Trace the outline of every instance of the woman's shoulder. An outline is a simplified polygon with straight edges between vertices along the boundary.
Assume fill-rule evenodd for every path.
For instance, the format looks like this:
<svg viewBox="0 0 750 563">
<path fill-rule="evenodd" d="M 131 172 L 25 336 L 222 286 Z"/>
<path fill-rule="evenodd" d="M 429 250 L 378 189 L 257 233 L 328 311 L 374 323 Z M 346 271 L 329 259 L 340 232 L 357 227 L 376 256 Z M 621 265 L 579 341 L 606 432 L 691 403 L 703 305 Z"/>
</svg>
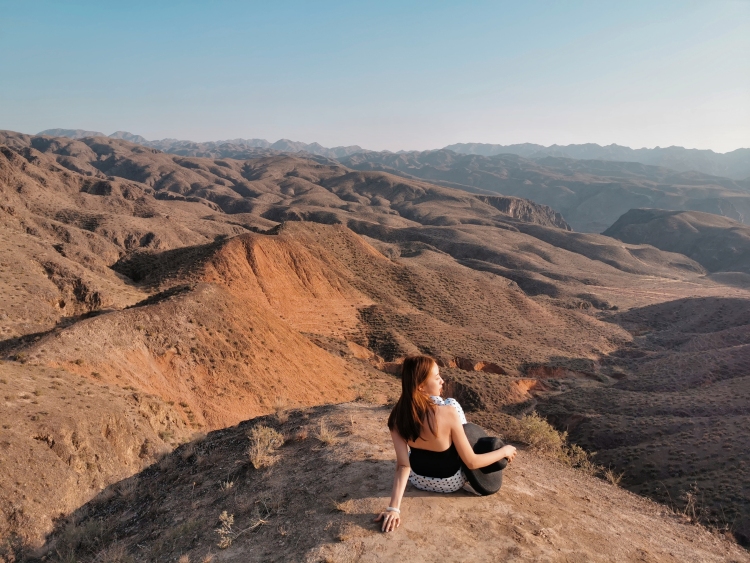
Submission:
<svg viewBox="0 0 750 563">
<path fill-rule="evenodd" d="M 436 413 L 438 417 L 448 419 L 459 418 L 458 412 L 453 405 L 449 404 L 443 404 L 441 405 L 436 405 Z"/>
</svg>

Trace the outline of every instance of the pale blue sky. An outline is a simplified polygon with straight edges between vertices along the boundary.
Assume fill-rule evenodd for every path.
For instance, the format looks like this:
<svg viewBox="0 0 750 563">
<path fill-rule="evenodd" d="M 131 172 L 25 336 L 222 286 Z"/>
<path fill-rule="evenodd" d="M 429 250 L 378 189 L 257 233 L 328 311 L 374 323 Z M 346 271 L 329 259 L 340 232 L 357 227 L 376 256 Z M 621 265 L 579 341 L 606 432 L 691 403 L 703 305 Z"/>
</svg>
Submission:
<svg viewBox="0 0 750 563">
<path fill-rule="evenodd" d="M 676 145 L 725 151 L 750 146 L 750 0 L 660 1 L 369 2 L 129 1 L 0 1 L 0 128 L 32 133 L 55 127 L 134 132 L 150 139 L 174 137 L 201 141 L 240 137 L 316 141 L 326 146 L 356 144 L 373 149 L 429 149 L 457 142 L 569 144 L 588 142 L 644 147 Z"/>
</svg>

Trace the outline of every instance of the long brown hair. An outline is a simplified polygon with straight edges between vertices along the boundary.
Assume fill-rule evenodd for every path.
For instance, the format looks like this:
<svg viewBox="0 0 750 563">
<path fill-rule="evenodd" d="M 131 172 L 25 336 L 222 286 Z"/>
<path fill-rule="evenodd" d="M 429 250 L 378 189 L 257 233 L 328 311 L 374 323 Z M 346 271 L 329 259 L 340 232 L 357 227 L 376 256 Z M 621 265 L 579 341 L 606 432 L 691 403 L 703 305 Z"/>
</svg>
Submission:
<svg viewBox="0 0 750 563">
<path fill-rule="evenodd" d="M 406 441 L 415 441 L 419 438 L 423 426 L 426 422 L 432 434 L 436 435 L 437 430 L 435 417 L 436 405 L 426 394 L 417 389 L 428 377 L 432 368 L 437 362 L 429 356 L 413 356 L 405 358 L 402 367 L 402 392 L 401 396 L 391 412 L 388 421 L 388 426 L 391 431 L 396 430 Z"/>
</svg>

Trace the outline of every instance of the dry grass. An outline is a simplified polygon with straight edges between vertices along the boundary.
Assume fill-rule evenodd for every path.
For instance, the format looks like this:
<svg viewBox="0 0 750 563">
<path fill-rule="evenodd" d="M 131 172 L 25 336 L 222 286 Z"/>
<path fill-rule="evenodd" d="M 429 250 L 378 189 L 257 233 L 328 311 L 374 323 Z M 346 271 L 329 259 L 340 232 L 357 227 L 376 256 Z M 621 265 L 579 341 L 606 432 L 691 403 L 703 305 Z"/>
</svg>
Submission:
<svg viewBox="0 0 750 563">
<path fill-rule="evenodd" d="M 515 419 L 504 432 L 504 436 L 509 440 L 523 443 L 545 455 L 558 459 L 567 465 L 580 470 L 590 475 L 594 475 L 603 472 L 603 468 L 593 462 L 593 454 L 588 452 L 576 444 L 567 444 L 567 432 L 559 432 L 537 413 L 533 412 L 519 419 Z M 605 476 L 608 481 L 612 482 L 617 476 L 613 473 L 609 477 Z M 619 482 L 623 475 L 619 475 L 615 484 Z"/>
<path fill-rule="evenodd" d="M 134 477 L 120 483 L 117 488 L 117 492 L 122 498 L 127 499 L 132 499 L 136 493 L 138 489 L 138 477 Z"/>
<path fill-rule="evenodd" d="M 563 451 L 567 437 L 567 433 L 561 433 L 556 430 L 543 418 L 534 412 L 519 419 L 516 424 L 511 425 L 505 432 L 505 437 L 510 440 L 523 443 L 528 445 L 534 449 L 546 454 L 551 454 L 556 456 Z"/>
<path fill-rule="evenodd" d="M 624 472 L 617 472 L 610 467 L 607 468 L 602 471 L 603 478 L 613 485 L 618 486 L 624 476 Z"/>
<path fill-rule="evenodd" d="M 93 560 L 93 563 L 132 563 L 134 560 L 127 552 L 125 548 L 122 544 L 114 544 L 99 552 Z"/>
<path fill-rule="evenodd" d="M 230 547 L 236 534 L 233 529 L 234 521 L 234 515 L 223 511 L 219 517 L 220 525 L 215 531 L 219 536 L 219 541 L 217 545 L 221 550 Z"/>
<path fill-rule="evenodd" d="M 272 513 L 264 501 L 260 501 L 256 504 L 256 509 L 252 517 L 250 525 L 242 530 L 234 530 L 234 515 L 223 511 L 219 517 L 220 525 L 215 531 L 219 536 L 219 541 L 216 545 L 221 549 L 225 549 L 231 546 L 234 540 L 244 533 L 252 531 L 268 523 L 268 519 Z M 257 506 L 258 504 L 262 504 L 262 509 Z"/>
<path fill-rule="evenodd" d="M 578 445 L 574 444 L 568 445 L 566 444 L 558 454 L 558 458 L 571 467 L 578 469 L 588 474 L 593 476 L 602 471 L 602 467 L 594 463 L 592 459 L 595 454 L 588 452 Z"/>
<path fill-rule="evenodd" d="M 283 435 L 273 429 L 263 425 L 259 425 L 252 428 L 248 434 L 251 444 L 247 451 L 251 463 L 257 469 L 271 466 L 279 459 L 275 453 L 277 449 L 283 445 L 284 441 Z"/>
<path fill-rule="evenodd" d="M 327 446 L 335 445 L 339 441 L 337 433 L 326 425 L 325 420 L 321 419 L 318 429 L 316 430 L 315 437 L 321 442 Z"/>
<path fill-rule="evenodd" d="M 277 421 L 282 424 L 286 423 L 289 417 L 289 402 L 285 397 L 277 396 L 273 404 L 273 407 L 275 414 Z"/>
</svg>

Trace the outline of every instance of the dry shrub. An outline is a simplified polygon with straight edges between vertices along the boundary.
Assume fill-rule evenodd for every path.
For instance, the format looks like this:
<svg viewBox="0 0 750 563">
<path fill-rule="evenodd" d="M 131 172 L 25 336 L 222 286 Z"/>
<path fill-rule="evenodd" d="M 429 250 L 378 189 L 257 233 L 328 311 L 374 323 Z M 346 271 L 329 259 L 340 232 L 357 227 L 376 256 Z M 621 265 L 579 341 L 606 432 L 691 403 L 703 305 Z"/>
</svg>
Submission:
<svg viewBox="0 0 750 563">
<path fill-rule="evenodd" d="M 281 447 L 284 442 L 284 436 L 277 431 L 264 425 L 259 425 L 252 428 L 248 434 L 251 444 L 247 452 L 251 463 L 257 469 L 271 466 L 277 461 L 278 456 L 274 455 L 277 448 Z"/>
<path fill-rule="evenodd" d="M 567 432 L 559 432 L 537 413 L 533 412 L 519 419 L 513 419 L 504 435 L 509 440 L 523 443 L 545 455 L 559 459 L 568 466 L 578 469 L 590 475 L 595 475 L 602 471 L 601 467 L 595 464 L 592 459 L 594 454 L 586 451 L 577 444 L 567 444 Z M 613 472 L 612 479 L 617 476 Z M 618 483 L 622 476 L 616 479 Z"/>
<path fill-rule="evenodd" d="M 272 514 L 263 500 L 258 502 L 263 505 L 263 509 L 259 509 L 256 502 L 256 509 L 253 514 L 250 526 L 242 530 L 236 530 L 234 527 L 234 515 L 223 511 L 219 517 L 220 525 L 215 531 L 219 536 L 219 541 L 216 545 L 221 549 L 225 549 L 231 546 L 234 540 L 246 532 L 250 532 L 268 523 L 267 518 Z"/>
<path fill-rule="evenodd" d="M 336 432 L 332 430 L 326 425 L 324 420 L 321 420 L 318 428 L 315 435 L 317 439 L 323 443 L 328 446 L 332 445 L 338 442 L 338 437 Z"/>
<path fill-rule="evenodd" d="M 512 441 L 520 442 L 528 445 L 532 448 L 546 454 L 557 456 L 563 451 L 567 437 L 567 433 L 561 433 L 556 430 L 543 418 L 534 412 L 514 421 L 516 422 L 510 425 L 505 434 L 506 438 Z"/>
<path fill-rule="evenodd" d="M 117 488 L 117 492 L 122 498 L 127 499 L 132 499 L 135 495 L 138 489 L 138 485 L 139 485 L 137 477 L 134 477 L 120 483 Z"/>
<path fill-rule="evenodd" d="M 195 444 L 191 443 L 183 448 L 180 453 L 180 457 L 185 463 L 196 454 L 196 449 Z"/>
<path fill-rule="evenodd" d="M 0 542 L 0 562 L 5 563 L 14 563 L 27 560 L 26 559 L 24 554 L 28 551 L 28 547 L 25 542 L 21 537 L 14 533 L 7 536 Z"/>
<path fill-rule="evenodd" d="M 602 474 L 605 480 L 616 486 L 618 486 L 624 475 L 624 472 L 617 473 L 610 467 L 603 470 Z"/>
<path fill-rule="evenodd" d="M 696 483 L 693 483 L 688 490 L 684 491 L 680 497 L 680 498 L 685 504 L 682 514 L 689 518 L 691 522 L 699 522 L 705 515 L 705 507 L 703 502 L 701 493 Z"/>
<path fill-rule="evenodd" d="M 563 462 L 572 467 L 580 470 L 592 476 L 600 472 L 602 468 L 594 463 L 592 459 L 595 454 L 587 452 L 582 448 L 574 443 L 570 445 L 565 445 L 558 456 Z"/>
<path fill-rule="evenodd" d="M 279 423 L 283 424 L 287 422 L 289 417 L 289 404 L 286 398 L 277 396 L 274 402 L 273 407 L 276 417 Z"/>
<path fill-rule="evenodd" d="M 77 560 L 77 554 L 81 552 L 96 553 L 100 554 L 103 559 L 108 554 L 106 549 L 102 551 L 102 545 L 106 543 L 109 538 L 109 534 L 110 530 L 105 527 L 103 521 L 99 519 L 89 519 L 82 522 L 77 522 L 73 520 L 67 522 L 62 528 L 57 536 L 57 541 L 56 550 L 65 559 L 72 561 Z"/>
<path fill-rule="evenodd" d="M 215 530 L 219 537 L 219 541 L 217 545 L 220 549 L 225 549 L 231 546 L 233 540 L 236 534 L 233 529 L 234 522 L 234 518 L 233 514 L 228 514 L 227 511 L 223 511 L 219 517 L 220 523 L 220 527 Z"/>
<path fill-rule="evenodd" d="M 175 468 L 176 462 L 174 457 L 167 453 L 159 460 L 158 465 L 159 470 L 163 472 L 168 472 Z"/>
<path fill-rule="evenodd" d="M 134 560 L 127 552 L 123 544 L 114 544 L 99 552 L 93 560 L 93 563 L 132 563 Z"/>
</svg>

